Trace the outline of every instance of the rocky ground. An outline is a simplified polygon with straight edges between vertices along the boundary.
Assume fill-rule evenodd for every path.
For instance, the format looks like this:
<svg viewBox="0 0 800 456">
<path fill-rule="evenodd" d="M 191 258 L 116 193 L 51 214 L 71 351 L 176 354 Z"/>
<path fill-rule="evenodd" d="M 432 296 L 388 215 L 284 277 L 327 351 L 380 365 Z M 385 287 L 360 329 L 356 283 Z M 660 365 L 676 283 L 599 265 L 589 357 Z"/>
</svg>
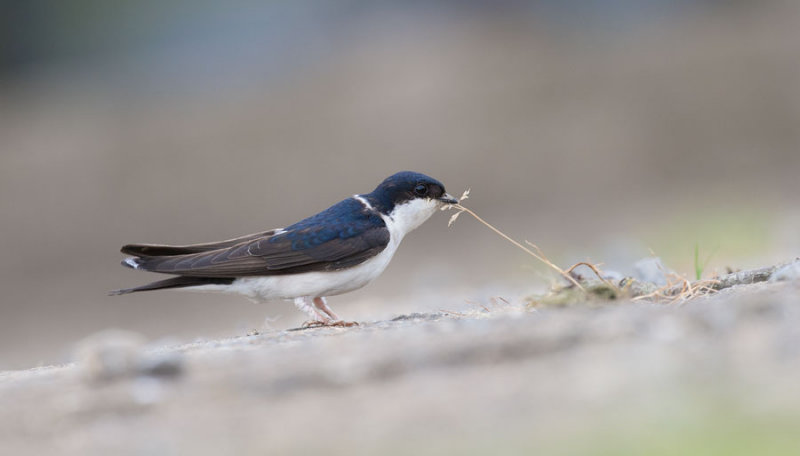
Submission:
<svg viewBox="0 0 800 456">
<path fill-rule="evenodd" d="M 496 303 L 464 313 L 409 314 L 387 321 L 366 322 L 355 328 L 326 328 L 280 331 L 166 347 L 148 347 L 133 334 L 107 333 L 94 336 L 77 348 L 75 364 L 0 373 L 0 454 L 307 454 L 313 450 L 332 454 L 500 454 L 537 452 L 548 454 L 800 454 L 800 281 L 736 285 L 707 296 L 669 304 L 625 300 L 558 307 L 528 308 L 525 302 Z"/>
</svg>

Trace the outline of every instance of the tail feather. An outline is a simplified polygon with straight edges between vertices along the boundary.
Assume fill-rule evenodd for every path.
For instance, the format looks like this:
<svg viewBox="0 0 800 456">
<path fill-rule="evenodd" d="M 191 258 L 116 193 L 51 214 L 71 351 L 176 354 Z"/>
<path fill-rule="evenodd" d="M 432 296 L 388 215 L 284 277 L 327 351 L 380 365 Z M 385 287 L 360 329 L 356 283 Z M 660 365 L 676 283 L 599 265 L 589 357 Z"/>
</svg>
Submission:
<svg viewBox="0 0 800 456">
<path fill-rule="evenodd" d="M 164 261 L 171 261 L 177 257 L 188 256 L 201 253 L 230 248 L 238 244 L 252 241 L 256 239 L 269 237 L 284 232 L 281 228 L 242 236 L 237 238 L 217 242 L 177 246 L 153 244 L 132 244 L 124 245 L 121 249 L 122 253 L 134 255 L 123 260 L 122 265 L 133 269 L 150 270 Z M 111 291 L 109 295 L 119 295 L 143 291 L 177 288 L 182 288 L 206 285 L 230 285 L 235 279 L 231 277 L 219 277 L 177 276 L 171 278 L 154 282 L 138 287 Z M 167 271 L 154 271 L 156 272 L 175 273 Z"/>
<path fill-rule="evenodd" d="M 139 258 L 131 257 L 129 257 L 122 260 L 121 264 L 124 266 L 134 269 L 139 269 L 140 265 L 139 260 Z"/>
<path fill-rule="evenodd" d="M 120 295 L 143 291 L 157 290 L 162 289 L 181 288 L 205 285 L 228 285 L 232 283 L 234 279 L 230 278 L 191 277 L 183 276 L 179 276 L 150 283 L 142 286 L 131 288 L 111 291 L 108 295 Z M 137 267 L 123 261 L 123 264 L 136 268 Z"/>
</svg>

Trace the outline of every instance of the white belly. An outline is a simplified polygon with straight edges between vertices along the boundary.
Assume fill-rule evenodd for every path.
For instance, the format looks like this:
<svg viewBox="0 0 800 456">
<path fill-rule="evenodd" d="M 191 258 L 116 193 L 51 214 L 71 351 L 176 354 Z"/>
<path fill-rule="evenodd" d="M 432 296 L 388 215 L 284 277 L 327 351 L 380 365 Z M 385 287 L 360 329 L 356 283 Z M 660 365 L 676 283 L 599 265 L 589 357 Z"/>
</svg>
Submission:
<svg viewBox="0 0 800 456">
<path fill-rule="evenodd" d="M 397 249 L 399 241 L 389 243 L 386 248 L 374 257 L 356 266 L 339 271 L 321 272 L 309 272 L 297 274 L 239 278 L 229 285 L 209 285 L 192 288 L 198 291 L 219 291 L 240 294 L 259 301 L 266 301 L 276 299 L 291 299 L 299 297 L 320 297 L 337 295 L 358 289 L 363 287 L 376 278 L 385 270 Z"/>
</svg>

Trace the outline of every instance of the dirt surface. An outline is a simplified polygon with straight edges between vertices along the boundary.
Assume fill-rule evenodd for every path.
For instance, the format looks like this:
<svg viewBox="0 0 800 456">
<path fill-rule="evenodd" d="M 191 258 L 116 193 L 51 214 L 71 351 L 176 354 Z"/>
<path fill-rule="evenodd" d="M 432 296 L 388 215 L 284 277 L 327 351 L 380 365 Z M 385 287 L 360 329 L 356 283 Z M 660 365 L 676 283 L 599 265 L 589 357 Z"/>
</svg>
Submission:
<svg viewBox="0 0 800 456">
<path fill-rule="evenodd" d="M 140 347 L 134 337 L 105 334 L 86 342 L 74 364 L 0 373 L 0 454 L 307 454 L 310 450 L 334 454 L 423 454 L 545 451 L 549 454 L 717 454 L 750 454 L 754 447 L 762 454 L 800 454 L 800 440 L 795 431 L 800 420 L 800 284 L 794 282 L 738 286 L 678 305 L 626 302 L 530 310 L 521 301 L 462 313 L 409 314 L 391 320 L 363 323 L 357 328 L 323 328 L 274 332 L 167 347 Z"/>
</svg>

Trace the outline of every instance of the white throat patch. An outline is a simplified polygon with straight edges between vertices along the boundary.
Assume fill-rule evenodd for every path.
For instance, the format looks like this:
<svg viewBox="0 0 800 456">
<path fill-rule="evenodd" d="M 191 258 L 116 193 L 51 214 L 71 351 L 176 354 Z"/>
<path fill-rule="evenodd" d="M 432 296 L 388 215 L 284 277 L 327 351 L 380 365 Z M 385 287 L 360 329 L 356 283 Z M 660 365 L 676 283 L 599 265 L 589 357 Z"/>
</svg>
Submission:
<svg viewBox="0 0 800 456">
<path fill-rule="evenodd" d="M 381 215 L 385 223 L 391 234 L 393 242 L 399 242 L 407 234 L 417 228 L 434 214 L 440 206 L 440 202 L 436 200 L 425 198 L 416 198 L 395 206 L 392 212 L 388 215 Z"/>
</svg>

